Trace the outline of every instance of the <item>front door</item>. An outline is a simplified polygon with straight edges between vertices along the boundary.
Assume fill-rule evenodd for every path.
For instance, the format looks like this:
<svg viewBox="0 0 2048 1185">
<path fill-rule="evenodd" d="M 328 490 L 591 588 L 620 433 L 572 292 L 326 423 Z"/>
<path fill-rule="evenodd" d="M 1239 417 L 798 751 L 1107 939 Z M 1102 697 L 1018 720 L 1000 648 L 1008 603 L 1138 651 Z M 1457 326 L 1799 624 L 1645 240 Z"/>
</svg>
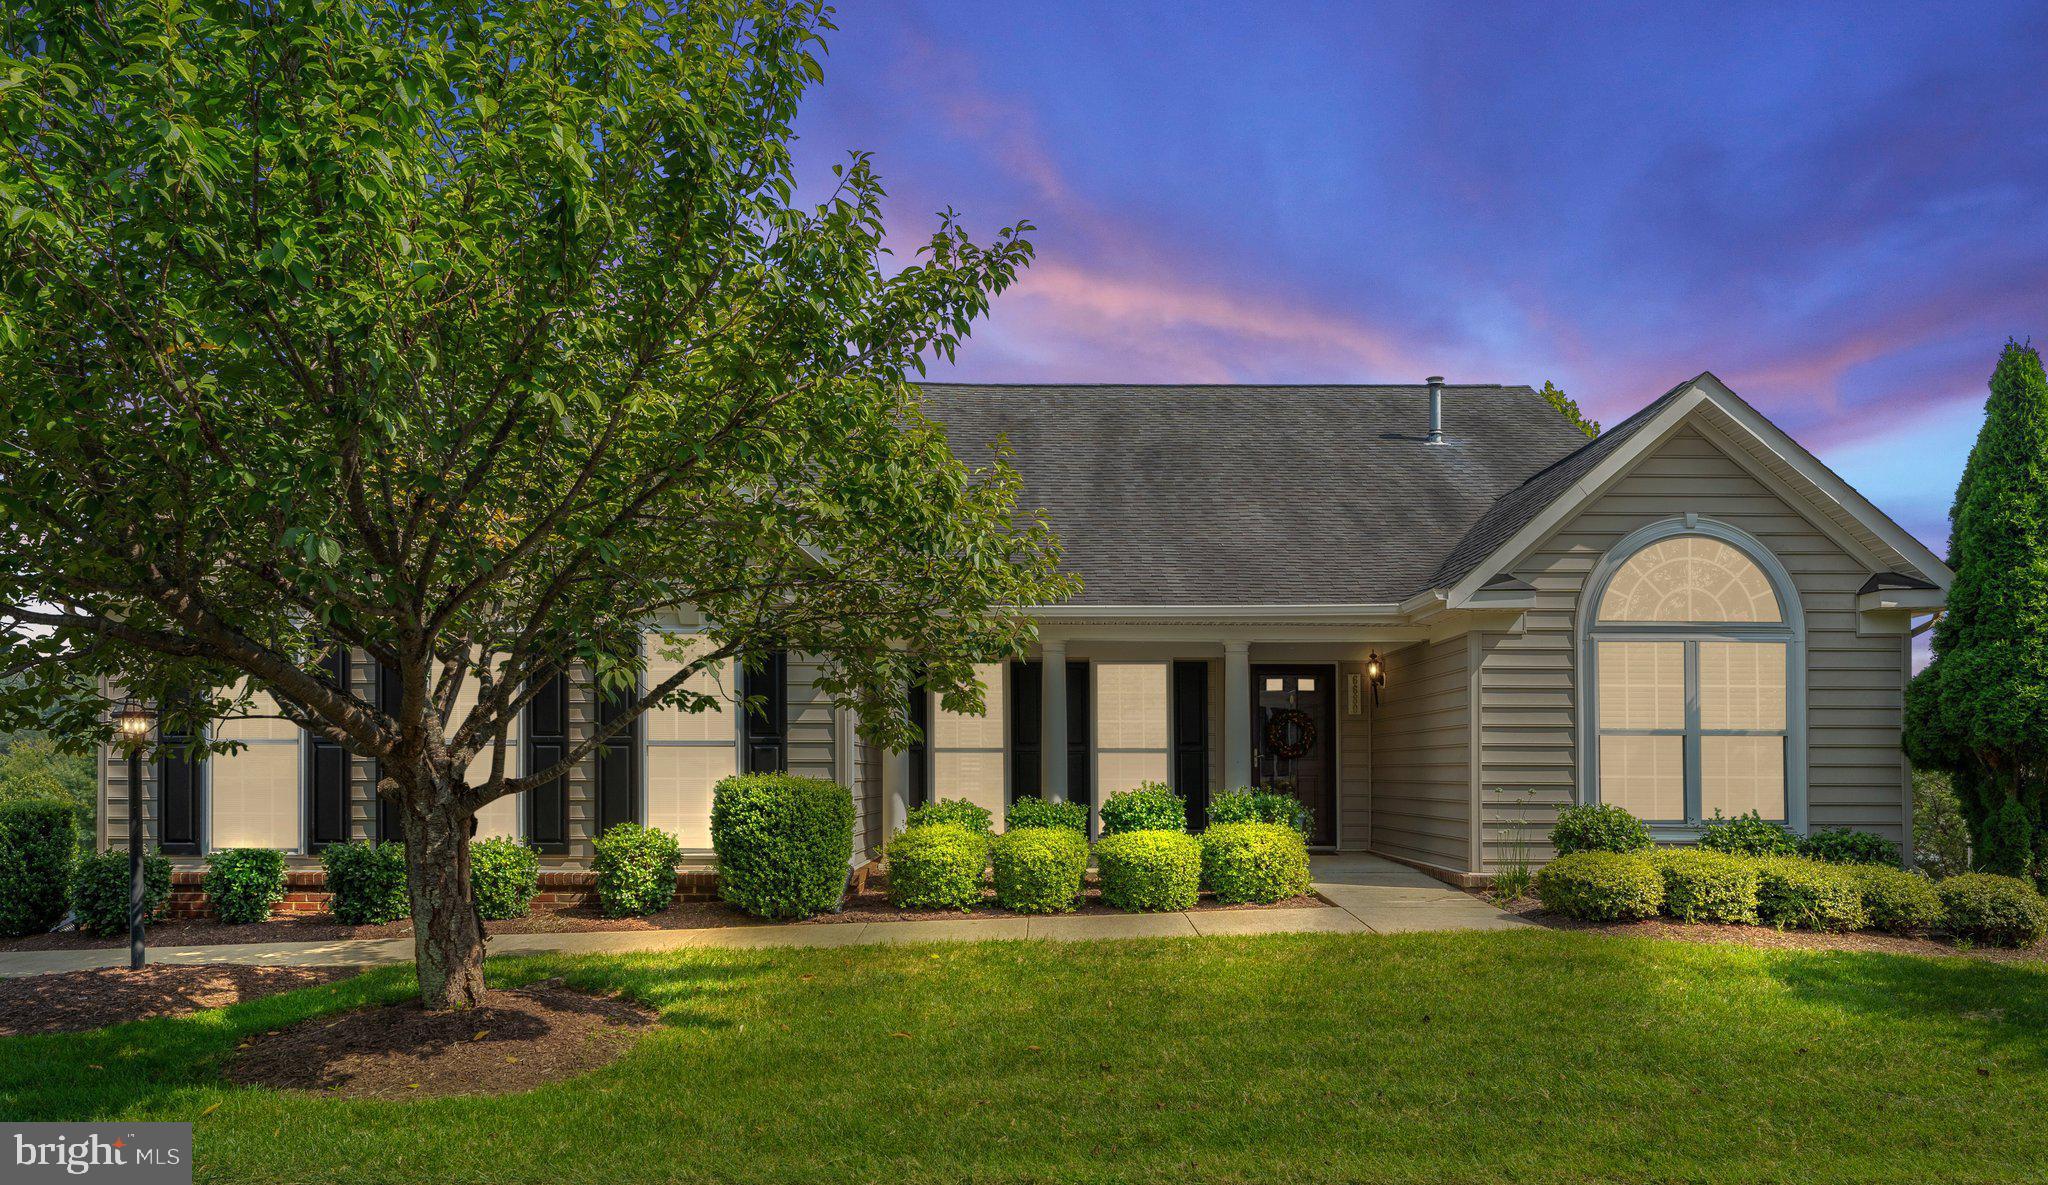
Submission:
<svg viewBox="0 0 2048 1185">
<path fill-rule="evenodd" d="M 1254 780 L 1260 788 L 1291 794 L 1307 805 L 1312 813 L 1309 842 L 1317 846 L 1334 846 L 1336 833 L 1336 799 L 1333 667 L 1309 665 L 1257 665 L 1251 669 L 1254 690 L 1252 736 L 1255 757 Z"/>
</svg>

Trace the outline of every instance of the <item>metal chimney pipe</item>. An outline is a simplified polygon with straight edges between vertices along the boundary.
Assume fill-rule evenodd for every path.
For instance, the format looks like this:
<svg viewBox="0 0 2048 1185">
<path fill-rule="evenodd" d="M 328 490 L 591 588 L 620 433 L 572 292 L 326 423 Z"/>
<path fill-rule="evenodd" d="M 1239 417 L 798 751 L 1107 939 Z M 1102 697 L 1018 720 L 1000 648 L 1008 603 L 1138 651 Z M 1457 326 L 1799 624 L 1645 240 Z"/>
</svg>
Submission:
<svg viewBox="0 0 2048 1185">
<path fill-rule="evenodd" d="M 1441 445 L 1445 443 L 1442 428 L 1442 399 L 1444 378 L 1440 376 L 1431 376 L 1426 379 L 1429 396 L 1429 427 L 1426 443 L 1432 445 Z"/>
</svg>

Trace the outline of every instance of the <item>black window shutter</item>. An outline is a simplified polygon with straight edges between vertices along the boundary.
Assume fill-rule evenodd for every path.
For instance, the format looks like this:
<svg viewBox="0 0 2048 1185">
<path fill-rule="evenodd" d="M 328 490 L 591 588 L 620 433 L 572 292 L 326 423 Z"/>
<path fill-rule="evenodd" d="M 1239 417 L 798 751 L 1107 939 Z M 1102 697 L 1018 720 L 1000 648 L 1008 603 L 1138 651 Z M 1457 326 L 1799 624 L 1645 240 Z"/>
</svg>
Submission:
<svg viewBox="0 0 2048 1185">
<path fill-rule="evenodd" d="M 1041 662 L 1012 661 L 1009 665 L 1010 790 L 1012 799 L 1043 796 L 1043 734 L 1042 721 L 1043 667 Z"/>
<path fill-rule="evenodd" d="M 1190 828 L 1197 831 L 1206 826 L 1209 796 L 1208 679 L 1207 663 L 1200 661 L 1177 661 L 1173 663 L 1172 733 L 1174 786 L 1186 801 Z"/>
<path fill-rule="evenodd" d="M 906 751 L 908 774 L 906 790 L 907 806 L 914 807 L 924 805 L 929 801 L 929 753 L 930 694 L 923 685 L 914 683 L 907 690 L 908 713 L 909 721 L 917 730 L 917 739 Z"/>
<path fill-rule="evenodd" d="M 600 834 L 619 824 L 638 822 L 638 747 L 641 719 L 637 718 L 606 740 L 599 748 L 597 756 L 598 830 Z M 600 692 L 600 724 L 609 724 L 631 707 L 637 697 L 631 690 L 614 693 Z"/>
<path fill-rule="evenodd" d="M 747 659 L 742 667 L 741 694 L 745 702 L 742 743 L 746 773 L 781 772 L 787 770 L 787 652 L 778 650 Z"/>
<path fill-rule="evenodd" d="M 308 837 L 309 849 L 316 851 L 330 844 L 347 842 L 349 838 L 349 798 L 348 753 L 342 746 L 324 737 L 314 735 L 309 737 L 310 757 L 308 775 L 310 833 Z M 323 660 L 322 671 L 338 688 L 346 691 L 348 686 L 348 650 L 337 645 Z"/>
<path fill-rule="evenodd" d="M 167 854 L 198 855 L 201 849 L 202 799 L 205 769 L 204 758 L 170 750 L 161 756 L 157 764 L 156 820 L 158 846 Z M 191 734 L 166 732 L 163 739 L 167 750 L 191 741 Z"/>
<path fill-rule="evenodd" d="M 1067 695 L 1068 799 L 1087 806 L 1092 802 L 1092 782 L 1093 766 L 1091 755 L 1092 713 L 1091 708 L 1092 674 L 1088 661 L 1068 661 L 1067 668 Z"/>
<path fill-rule="evenodd" d="M 561 761 L 568 747 L 568 681 L 566 675 L 559 674 L 550 679 L 528 704 L 526 711 L 525 746 L 528 772 L 539 772 Z M 526 837 L 544 854 L 563 854 L 568 851 L 569 831 L 567 776 L 558 776 L 546 784 L 526 792 Z"/>
<path fill-rule="evenodd" d="M 376 797 L 377 812 L 376 821 L 376 842 L 403 842 L 402 824 L 398 809 L 380 795 L 376 795 L 376 784 L 372 783 L 372 792 Z M 396 713 L 402 698 L 402 689 L 396 669 L 379 663 L 377 679 L 378 706 L 387 712 Z M 381 781 L 381 769 L 376 780 Z"/>
</svg>

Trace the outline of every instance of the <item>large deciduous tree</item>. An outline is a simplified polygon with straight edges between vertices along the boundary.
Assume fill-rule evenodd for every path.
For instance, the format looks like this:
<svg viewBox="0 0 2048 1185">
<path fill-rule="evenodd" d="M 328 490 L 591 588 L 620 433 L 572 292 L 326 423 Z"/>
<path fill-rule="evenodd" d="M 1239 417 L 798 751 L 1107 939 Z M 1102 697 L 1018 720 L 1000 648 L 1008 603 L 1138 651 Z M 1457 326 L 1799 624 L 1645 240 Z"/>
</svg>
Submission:
<svg viewBox="0 0 2048 1185">
<path fill-rule="evenodd" d="M 1984 425 L 1968 459 L 1953 507 L 1949 562 L 1956 575 L 1932 639 L 1933 660 L 1908 689 L 1906 747 L 1915 764 L 1952 774 L 1980 866 L 2009 876 L 2048 875 L 2048 379 L 2035 349 L 2009 341 L 1992 375 Z"/>
<path fill-rule="evenodd" d="M 267 704 L 304 729 L 376 760 L 405 831 L 422 997 L 430 1007 L 466 1007 L 481 996 L 483 944 L 467 889 L 468 833 L 478 807 L 550 782 L 649 707 L 702 708 L 686 680 L 710 664 L 780 646 L 824 656 L 823 687 L 883 741 L 904 739 L 903 687 L 914 673 L 958 710 L 980 705 L 971 663 L 1020 651 L 1030 631 L 1014 610 L 1071 592 L 1046 523 L 1015 508 L 1017 479 L 998 453 L 964 465 L 904 378 L 955 347 L 1031 255 L 1022 223 L 978 244 L 948 214 L 912 257 L 890 262 L 868 158 L 850 155 L 822 202 L 797 202 L 790 124 L 819 67 L 826 9 L 785 2 L 416 4 L 30 1 L 5 17 L 0 78 L 0 603 L 12 680 L 0 692 L 0 728 L 37 724 L 103 737 L 103 707 L 75 676 L 162 702 L 172 734 Z M 572 666 L 632 703 L 550 767 L 507 777 L 506 731 L 533 693 Z M 675 605 L 701 614 L 709 630 L 658 680 L 641 651 L 642 623 Z M 355 646 L 397 673 L 397 703 L 372 703 L 329 676 L 322 654 Z"/>
</svg>

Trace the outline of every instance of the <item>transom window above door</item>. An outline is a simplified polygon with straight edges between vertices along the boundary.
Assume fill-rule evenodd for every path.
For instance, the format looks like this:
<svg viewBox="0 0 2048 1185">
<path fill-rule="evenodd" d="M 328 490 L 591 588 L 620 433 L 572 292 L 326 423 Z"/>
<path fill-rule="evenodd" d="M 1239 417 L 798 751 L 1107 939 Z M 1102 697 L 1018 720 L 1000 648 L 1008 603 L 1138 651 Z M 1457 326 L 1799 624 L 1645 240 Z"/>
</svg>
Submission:
<svg viewBox="0 0 2048 1185">
<path fill-rule="evenodd" d="M 1767 820 L 1786 821 L 1794 818 L 1790 746 L 1798 639 L 1777 585 L 1755 557 L 1726 537 L 1677 531 L 1617 550 L 1590 591 L 1599 605 L 1589 628 L 1593 784 L 1599 801 L 1622 807 L 1648 822 L 1674 828 L 1697 823 L 1720 812 L 1730 816 L 1755 811 Z"/>
</svg>

